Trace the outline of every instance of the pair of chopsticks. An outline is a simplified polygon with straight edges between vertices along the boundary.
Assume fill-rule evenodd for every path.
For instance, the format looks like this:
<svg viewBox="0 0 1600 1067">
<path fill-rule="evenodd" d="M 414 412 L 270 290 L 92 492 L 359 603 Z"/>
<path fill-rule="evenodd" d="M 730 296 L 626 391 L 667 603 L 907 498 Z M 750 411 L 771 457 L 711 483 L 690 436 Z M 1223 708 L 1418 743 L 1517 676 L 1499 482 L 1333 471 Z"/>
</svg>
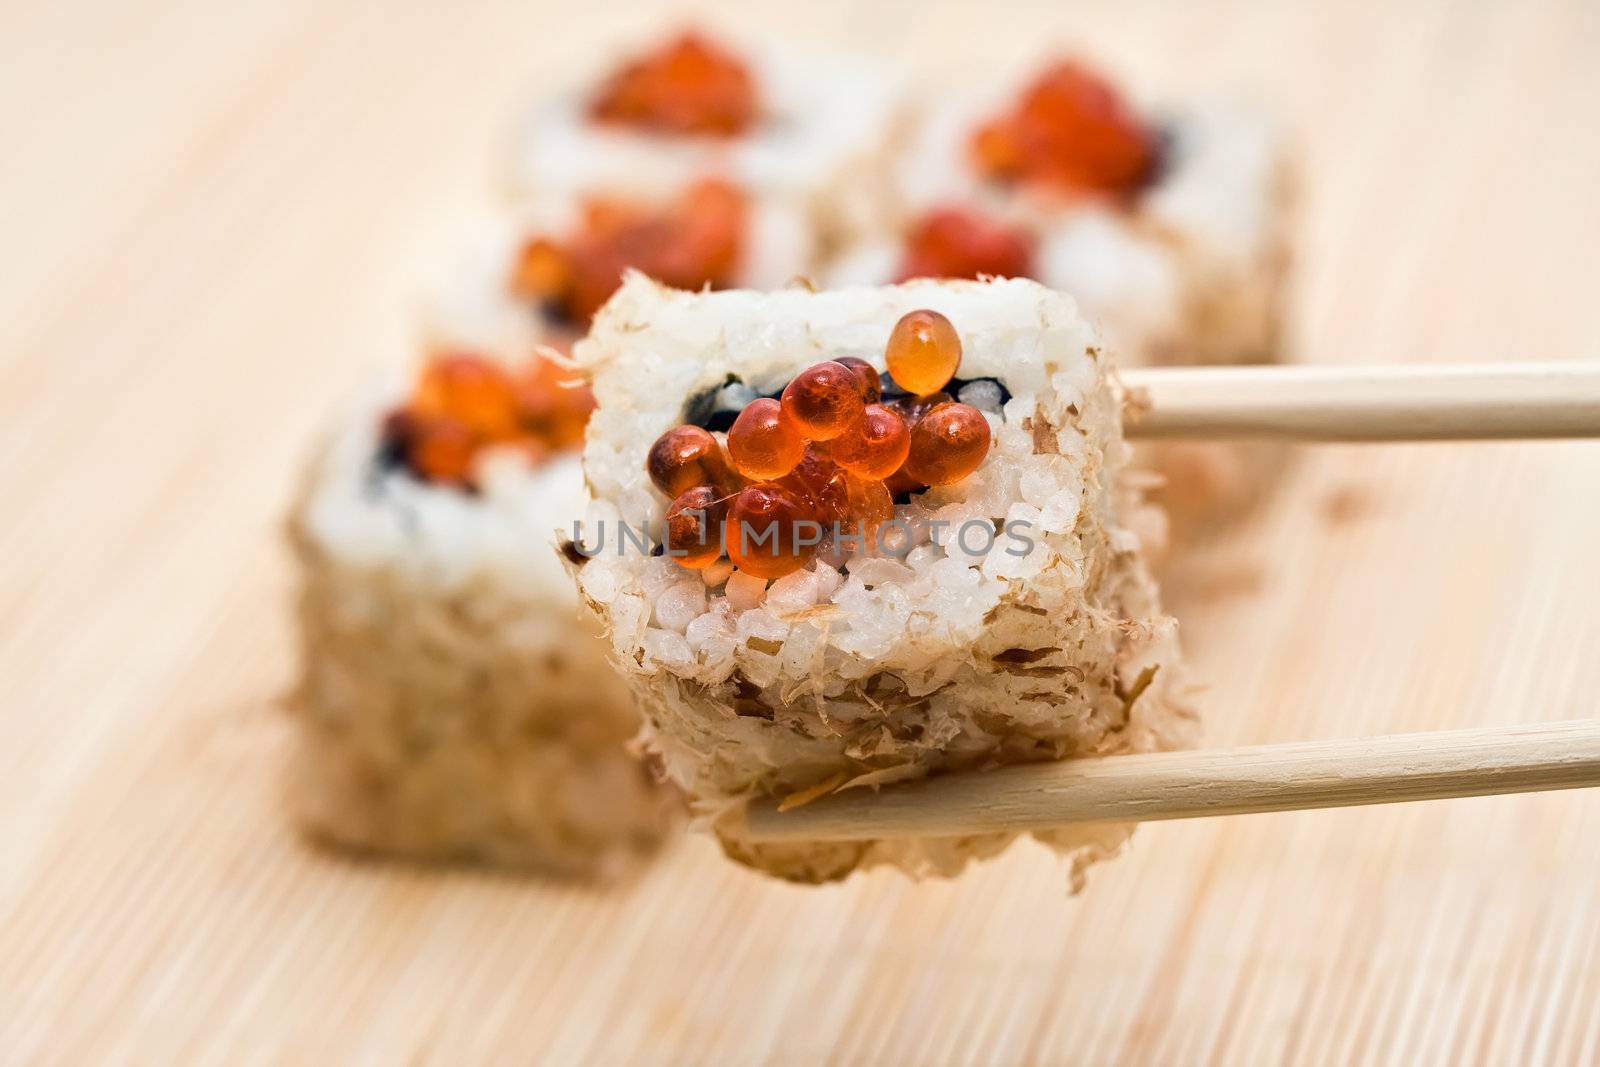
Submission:
<svg viewBox="0 0 1600 1067">
<path fill-rule="evenodd" d="M 1147 821 L 1453 798 L 1600 786 L 1600 719 L 1551 724 L 1396 735 L 1372 738 L 1077 759 L 941 777 L 875 790 L 846 790 L 780 814 L 774 801 L 757 802 L 747 811 L 747 832 L 754 841 L 865 839 L 1035 830 L 1096 821 Z M 1336 442 L 1600 438 L 1600 364 L 1139 368 L 1122 371 L 1126 435 L 1136 439 L 1261 439 Z"/>
</svg>

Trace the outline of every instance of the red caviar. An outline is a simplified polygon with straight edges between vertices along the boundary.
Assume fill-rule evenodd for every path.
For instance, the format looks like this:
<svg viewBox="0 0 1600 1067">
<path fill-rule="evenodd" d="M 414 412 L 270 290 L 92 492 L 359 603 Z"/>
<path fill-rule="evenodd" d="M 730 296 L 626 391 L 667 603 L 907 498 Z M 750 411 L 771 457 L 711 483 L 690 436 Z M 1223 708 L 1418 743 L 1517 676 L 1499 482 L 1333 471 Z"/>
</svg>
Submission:
<svg viewBox="0 0 1600 1067">
<path fill-rule="evenodd" d="M 782 393 L 782 408 L 794 424 L 808 440 L 830 440 L 842 434 L 860 419 L 864 406 L 861 389 L 857 377 L 851 369 L 835 361 L 826 361 L 813 365 L 794 377 Z"/>
<path fill-rule="evenodd" d="M 590 104 L 590 116 L 597 122 L 617 124 L 660 134 L 730 137 L 744 133 L 757 118 L 758 104 L 755 80 L 744 62 L 696 32 L 686 32 L 660 47 L 625 63 L 603 83 Z"/>
<path fill-rule="evenodd" d="M 733 499 L 729 507 L 725 532 L 725 547 L 730 560 L 741 570 L 759 577 L 771 579 L 782 577 L 804 566 L 814 555 L 822 533 L 822 524 L 791 491 L 775 483 L 763 483 L 742 489 Z"/>
<path fill-rule="evenodd" d="M 549 236 L 538 236 L 528 240 L 523 246 L 512 269 L 510 288 L 514 294 L 534 299 L 552 299 L 555 295 L 568 293 L 573 285 L 573 271 L 567 253 L 559 242 Z"/>
<path fill-rule="evenodd" d="M 796 499 L 808 508 L 816 520 L 828 525 L 848 516 L 848 486 L 845 472 L 838 467 L 816 443 L 807 446 L 802 462 L 789 474 L 778 480 L 777 484 L 790 491 Z"/>
<path fill-rule="evenodd" d="M 406 429 L 406 457 L 413 470 L 430 482 L 463 486 L 471 485 L 471 468 L 477 452 L 477 438 L 465 423 L 446 414 L 416 418 Z"/>
<path fill-rule="evenodd" d="M 576 325 L 585 325 L 618 287 L 625 271 L 632 267 L 668 285 L 684 289 L 725 288 L 735 283 L 746 227 L 746 199 L 736 187 L 719 179 L 706 179 L 689 186 L 674 202 L 656 206 L 596 197 L 585 203 L 581 225 L 564 239 L 543 235 L 530 239 L 523 247 L 508 282 L 514 295 L 545 304 Z"/>
<path fill-rule="evenodd" d="M 909 429 L 913 430 L 922 417 L 935 408 L 943 404 L 952 402 L 953 398 L 947 393 L 942 391 L 925 397 L 907 395 L 896 397 L 885 402 L 885 406 L 902 417 Z M 905 493 L 916 492 L 927 488 L 927 483 L 919 481 L 908 474 L 903 463 L 900 468 L 885 480 L 889 492 L 896 496 Z"/>
<path fill-rule="evenodd" d="M 513 379 L 521 436 L 536 440 L 554 452 L 578 447 L 582 444 L 587 423 L 595 407 L 594 396 L 576 372 L 548 358 L 535 357 Z"/>
<path fill-rule="evenodd" d="M 864 403 L 869 404 L 877 403 L 882 398 L 882 386 L 880 373 L 869 363 L 857 357 L 849 356 L 836 357 L 834 361 L 848 368 L 856 377 Z"/>
<path fill-rule="evenodd" d="M 665 544 L 674 559 L 683 566 L 692 569 L 702 569 L 717 561 L 723 553 L 723 529 L 728 507 L 727 499 L 710 486 L 701 485 L 689 489 L 676 498 L 667 510 Z"/>
<path fill-rule="evenodd" d="M 907 313 L 894 325 L 886 349 L 886 361 L 889 374 L 900 387 L 919 396 L 926 396 L 943 389 L 953 377 L 962 355 L 960 338 L 950 320 L 937 311 L 922 309 Z"/>
<path fill-rule="evenodd" d="M 1068 194 L 1129 195 L 1149 180 L 1157 164 L 1157 139 L 1105 78 L 1077 62 L 1066 60 L 1052 65 L 1024 90 L 1012 109 L 979 127 L 972 135 L 970 149 L 978 171 L 998 181 L 1020 181 Z"/>
<path fill-rule="evenodd" d="M 884 480 L 884 484 L 891 497 L 897 497 L 901 495 L 919 492 L 928 488 L 926 484 L 910 476 L 903 467 Z"/>
<path fill-rule="evenodd" d="M 721 445 L 711 433 L 697 426 L 683 425 L 666 432 L 653 445 L 647 457 L 646 470 L 654 485 L 670 498 L 675 498 L 697 486 L 723 487 L 728 479 L 728 471 Z"/>
<path fill-rule="evenodd" d="M 769 398 L 760 398 L 748 404 L 738 416 L 727 435 L 728 452 L 734 466 L 740 474 L 753 479 L 764 480 L 779 478 L 793 470 L 805 454 L 806 442 L 779 402 Z"/>
<path fill-rule="evenodd" d="M 471 486 L 471 469 L 479 452 L 488 447 L 515 447 L 536 462 L 557 451 L 579 445 L 595 402 L 579 376 L 552 360 L 538 355 L 513 372 L 496 361 L 472 354 L 450 353 L 429 360 L 405 404 L 388 415 L 383 428 L 384 441 L 416 474 L 430 482 Z"/>
<path fill-rule="evenodd" d="M 926 396 L 904 395 L 895 397 L 885 401 L 884 406 L 899 415 L 906 423 L 909 428 L 913 428 L 920 419 L 932 409 L 944 403 L 952 402 L 954 398 L 947 392 L 940 391 Z"/>
<path fill-rule="evenodd" d="M 849 533 L 870 535 L 894 516 L 894 503 L 889 489 L 883 480 L 850 476 L 847 480 Z"/>
<path fill-rule="evenodd" d="M 1034 269 L 1034 242 L 1026 230 L 959 208 L 944 208 L 931 211 L 914 223 L 907 233 L 897 279 L 928 278 L 976 279 L 982 276 L 1014 278 L 1031 276 Z"/>
<path fill-rule="evenodd" d="M 836 464 L 859 477 L 880 480 L 893 474 L 907 458 L 910 446 L 910 431 L 905 420 L 896 412 L 882 405 L 872 403 L 866 407 L 859 423 L 830 443 L 829 454 Z"/>
<path fill-rule="evenodd" d="M 910 450 L 905 466 L 906 474 L 922 483 L 931 486 L 950 484 L 961 480 L 976 470 L 988 453 L 991 434 L 987 420 L 980 411 L 963 403 L 946 403 L 935 408 L 921 418 L 912 432 Z"/>
<path fill-rule="evenodd" d="M 469 354 L 447 354 L 430 360 L 422 370 L 409 399 L 408 410 L 422 418 L 447 417 L 458 421 L 471 433 L 486 437 L 507 437 L 516 430 L 517 398 L 510 374 L 496 362 Z"/>
<path fill-rule="evenodd" d="M 727 435 L 728 465 L 716 436 L 699 426 L 681 425 L 665 433 L 650 447 L 645 466 L 653 482 L 672 502 L 667 514 L 666 544 L 687 568 L 705 568 L 724 551 L 738 569 L 765 579 L 783 577 L 810 562 L 820 545 L 838 534 L 842 548 L 894 518 L 894 494 L 955 482 L 976 470 L 988 453 L 991 432 L 984 414 L 940 391 L 954 376 L 960 357 L 960 342 L 947 318 L 923 309 L 906 315 L 897 325 L 888 352 L 889 366 L 900 384 L 914 383 L 919 395 L 900 395 L 880 403 L 881 383 L 873 367 L 855 356 L 820 362 L 798 373 L 783 391 L 782 400 L 755 398 L 739 413 Z M 721 550 L 706 543 L 720 525 Z M 739 488 L 740 476 L 756 480 Z"/>
</svg>

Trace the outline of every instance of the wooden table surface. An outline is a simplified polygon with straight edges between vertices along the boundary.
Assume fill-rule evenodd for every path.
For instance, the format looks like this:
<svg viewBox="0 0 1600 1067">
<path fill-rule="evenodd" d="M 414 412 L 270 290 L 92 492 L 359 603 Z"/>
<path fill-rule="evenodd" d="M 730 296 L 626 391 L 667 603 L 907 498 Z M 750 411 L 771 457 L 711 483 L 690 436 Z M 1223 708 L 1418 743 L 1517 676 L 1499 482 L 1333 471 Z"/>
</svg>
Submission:
<svg viewBox="0 0 1600 1067">
<path fill-rule="evenodd" d="M 1600 1063 L 1600 795 L 1584 792 L 1153 825 L 1072 900 L 1059 862 L 1029 845 L 952 883 L 915 884 L 885 872 L 824 889 L 789 888 L 724 863 L 703 839 L 679 844 L 638 883 L 608 895 L 495 876 L 350 863 L 306 849 L 279 817 L 285 721 L 275 702 L 294 672 L 287 603 L 292 575 L 277 529 L 296 467 L 318 424 L 371 368 L 405 350 L 413 271 L 451 216 L 488 197 L 506 124 L 525 96 L 568 76 L 603 44 L 660 22 L 660 9 L 518 2 L 464 4 L 65 0 L 0 6 L 0 881 L 0 1060 L 76 1062 L 1197 1063 Z M 1141 85 L 1176 90 L 1237 84 L 1272 99 L 1302 132 L 1307 169 L 1295 327 L 1300 358 L 1323 361 L 1600 359 L 1600 5 L 1569 3 L 860 5 L 741 4 L 736 22 L 809 40 L 876 47 L 930 74 L 968 71 L 1049 40 L 1075 43 Z M 1600 443 L 1326 448 L 1302 456 L 1294 483 L 1254 527 L 1187 579 L 1178 603 L 1207 694 L 1211 741 L 1246 743 L 1600 715 Z"/>
</svg>

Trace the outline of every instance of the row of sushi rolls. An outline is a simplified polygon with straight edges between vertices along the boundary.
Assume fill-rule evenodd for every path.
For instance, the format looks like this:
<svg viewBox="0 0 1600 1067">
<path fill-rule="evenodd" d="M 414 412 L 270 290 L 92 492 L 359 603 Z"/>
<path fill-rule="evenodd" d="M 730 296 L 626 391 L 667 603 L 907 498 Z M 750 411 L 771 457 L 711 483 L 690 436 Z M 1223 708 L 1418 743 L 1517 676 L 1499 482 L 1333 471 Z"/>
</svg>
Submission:
<svg viewBox="0 0 1600 1067">
<path fill-rule="evenodd" d="M 349 850 L 423 860 L 480 862 L 602 882 L 636 871 L 685 825 L 712 833 L 732 860 L 786 879 L 816 884 L 881 864 L 915 875 L 950 875 L 1007 847 L 1014 835 L 770 844 L 750 840 L 744 812 L 759 797 L 793 808 L 832 793 L 1020 763 L 1181 747 L 1196 735 L 1195 690 L 1151 575 L 1238 521 L 1274 481 L 1274 466 L 1233 445 L 1125 445 L 1116 365 L 1267 362 L 1279 359 L 1291 169 L 1280 133 L 1264 115 L 1233 102 L 1146 103 L 1073 54 L 930 89 L 853 56 L 816 54 L 700 27 L 678 27 L 623 49 L 568 93 L 538 103 L 516 127 L 499 214 L 457 241 L 420 289 L 416 351 L 354 404 L 317 449 L 292 510 L 302 665 L 293 701 L 292 814 L 313 839 Z M 1035 834 L 1064 855 L 1073 880 L 1124 844 L 1130 828 L 1097 826 Z"/>
</svg>

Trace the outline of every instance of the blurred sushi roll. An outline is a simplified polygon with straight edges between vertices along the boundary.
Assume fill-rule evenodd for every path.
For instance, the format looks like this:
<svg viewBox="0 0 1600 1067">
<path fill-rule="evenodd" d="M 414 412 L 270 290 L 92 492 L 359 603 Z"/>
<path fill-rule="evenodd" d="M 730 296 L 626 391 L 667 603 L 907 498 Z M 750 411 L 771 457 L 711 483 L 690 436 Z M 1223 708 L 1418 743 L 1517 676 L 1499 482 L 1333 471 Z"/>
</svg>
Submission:
<svg viewBox="0 0 1600 1067">
<path fill-rule="evenodd" d="M 511 362 L 459 352 L 434 355 L 408 380 L 399 377 L 376 388 L 336 426 L 308 469 L 289 527 L 300 569 L 299 618 L 302 673 L 292 705 L 298 730 L 289 797 L 295 814 L 311 836 L 353 850 L 421 860 L 482 862 L 600 880 L 622 874 L 653 850 L 670 827 L 679 802 L 629 749 L 640 722 L 593 629 L 578 615 L 576 597 L 555 553 L 557 531 L 582 513 L 585 496 L 576 452 L 592 402 L 570 369 L 536 354 Z"/>
<path fill-rule="evenodd" d="M 920 109 L 894 171 L 899 210 L 890 227 L 843 254 L 825 275 L 832 284 L 875 284 L 915 277 L 1029 277 L 1073 296 L 1089 319 L 1102 326 L 1123 364 L 1267 363 L 1282 358 L 1280 330 L 1288 265 L 1291 170 L 1286 143 L 1270 119 L 1250 109 L 1212 101 L 1149 109 L 1128 101 L 1106 78 L 1077 61 L 1062 60 L 959 92 L 932 95 Z M 1198 536 L 1247 511 L 1271 480 L 1282 450 L 1185 442 L 1140 451 L 1168 483 L 1156 495 L 1169 511 L 1178 537 Z"/>
<path fill-rule="evenodd" d="M 530 202 L 601 194 L 631 198 L 668 196 L 697 181 L 715 177 L 740 191 L 756 212 L 799 219 L 781 256 L 775 244 L 758 256 L 765 270 L 746 284 L 769 289 L 817 269 L 821 257 L 859 237 L 886 208 L 888 159 L 899 111 L 899 79 L 879 67 L 852 55 L 810 52 L 790 42 L 763 43 L 688 30 L 642 45 L 567 94 L 531 110 L 516 139 L 511 170 L 516 197 Z"/>
<path fill-rule="evenodd" d="M 583 467 L 594 496 L 581 536 L 565 548 L 583 600 L 602 624 L 646 718 L 646 744 L 735 860 L 790 880 L 821 883 L 876 864 L 943 876 L 1004 848 L 1015 835 L 766 846 L 743 834 L 745 804 L 762 796 L 792 807 L 833 791 L 1010 764 L 1182 746 L 1195 728 L 1174 621 L 1163 613 L 1128 518 L 1142 503 L 1124 476 L 1119 407 L 1100 340 L 1069 299 L 1030 281 L 924 282 L 823 291 L 684 293 L 633 276 L 600 314 L 574 356 L 591 374 L 598 405 L 586 442 Z M 1071 858 L 1074 874 L 1120 847 L 1131 828 L 1095 826 L 1038 835 Z"/>
</svg>

